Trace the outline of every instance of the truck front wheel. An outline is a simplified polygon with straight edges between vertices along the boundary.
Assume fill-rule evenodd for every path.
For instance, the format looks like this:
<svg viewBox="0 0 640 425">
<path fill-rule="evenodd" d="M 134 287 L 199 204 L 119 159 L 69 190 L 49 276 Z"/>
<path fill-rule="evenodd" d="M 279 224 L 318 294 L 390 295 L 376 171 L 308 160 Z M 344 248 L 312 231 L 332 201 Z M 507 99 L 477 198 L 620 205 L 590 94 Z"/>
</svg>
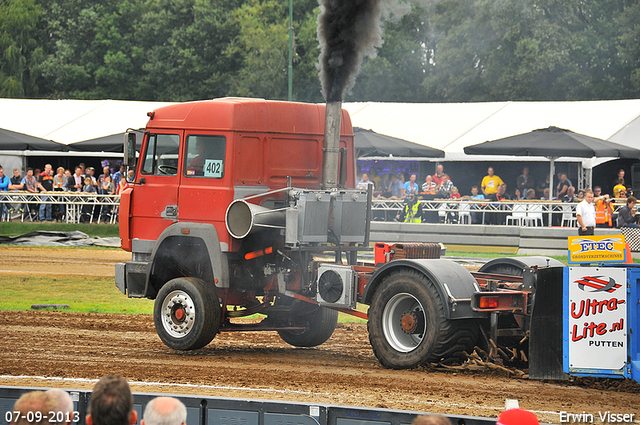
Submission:
<svg viewBox="0 0 640 425">
<path fill-rule="evenodd" d="M 203 280 L 190 277 L 181 277 L 170 280 L 160 290 L 154 303 L 154 322 L 157 333 L 161 339 L 168 347 L 178 350 L 192 350 L 201 348 L 210 343 L 217 333 L 220 325 L 221 309 L 216 296 Z"/>
<path fill-rule="evenodd" d="M 375 355 L 384 367 L 396 369 L 404 369 L 416 367 L 427 362 L 438 361 L 443 358 L 454 357 L 463 351 L 473 348 L 478 331 L 477 325 L 464 320 L 451 320 L 446 318 L 443 301 L 440 297 L 434 284 L 423 274 L 413 270 L 404 269 L 393 272 L 386 277 L 374 294 L 368 314 L 369 318 L 368 323 L 369 339 Z"/>
</svg>

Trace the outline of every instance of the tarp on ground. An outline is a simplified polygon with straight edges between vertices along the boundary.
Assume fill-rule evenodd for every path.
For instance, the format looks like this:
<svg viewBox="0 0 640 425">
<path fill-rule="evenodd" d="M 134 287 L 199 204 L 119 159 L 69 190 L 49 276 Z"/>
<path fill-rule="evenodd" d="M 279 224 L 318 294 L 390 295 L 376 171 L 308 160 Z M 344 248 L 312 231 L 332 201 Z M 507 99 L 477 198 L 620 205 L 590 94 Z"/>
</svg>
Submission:
<svg viewBox="0 0 640 425">
<path fill-rule="evenodd" d="M 90 246 L 113 247 L 120 247 L 121 243 L 120 238 L 116 237 L 105 238 L 95 237 L 91 237 L 84 233 L 79 231 L 64 232 L 60 231 L 36 231 L 27 234 L 16 236 L 0 236 L 0 244 L 22 245 L 33 246 Z"/>
</svg>

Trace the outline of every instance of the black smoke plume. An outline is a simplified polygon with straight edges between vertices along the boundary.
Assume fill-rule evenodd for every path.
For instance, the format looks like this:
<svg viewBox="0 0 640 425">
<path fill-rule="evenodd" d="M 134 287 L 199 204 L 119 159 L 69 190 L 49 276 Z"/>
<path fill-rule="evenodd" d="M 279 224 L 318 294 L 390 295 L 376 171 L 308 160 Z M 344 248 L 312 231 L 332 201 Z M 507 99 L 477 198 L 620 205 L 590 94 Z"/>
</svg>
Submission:
<svg viewBox="0 0 640 425">
<path fill-rule="evenodd" d="M 336 101 L 342 101 L 344 93 L 354 86 L 356 77 L 359 72 L 364 56 L 376 57 L 376 47 L 382 46 L 382 31 L 380 25 L 380 18 L 382 9 L 380 0 L 319 0 L 321 11 L 318 20 L 318 37 L 320 45 L 320 79 L 324 98 L 327 102 Z"/>
</svg>

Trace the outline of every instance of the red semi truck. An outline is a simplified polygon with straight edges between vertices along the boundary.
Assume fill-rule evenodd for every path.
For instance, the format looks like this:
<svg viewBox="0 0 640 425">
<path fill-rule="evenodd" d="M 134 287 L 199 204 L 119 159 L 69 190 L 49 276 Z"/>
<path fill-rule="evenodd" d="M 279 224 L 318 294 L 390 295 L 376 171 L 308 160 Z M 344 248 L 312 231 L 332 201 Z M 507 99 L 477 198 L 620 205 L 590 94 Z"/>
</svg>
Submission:
<svg viewBox="0 0 640 425">
<path fill-rule="evenodd" d="M 325 105 L 245 99 L 227 98 L 169 105 L 150 112 L 137 162 L 134 186 L 121 195 L 119 223 L 123 249 L 133 252 L 131 261 L 116 265 L 116 286 L 127 296 L 155 299 L 154 320 L 158 335 L 167 346 L 180 351 L 204 347 L 221 331 L 276 330 L 286 343 L 305 347 L 321 345 L 333 334 L 340 311 L 366 318 L 373 352 L 385 367 L 407 368 L 459 356 L 477 345 L 515 347 L 528 340 L 537 281 L 562 278 L 557 261 L 539 257 L 494 260 L 474 275 L 451 260 L 440 259 L 439 244 L 375 244 L 375 266 L 358 262 L 357 252 L 369 250 L 370 192 L 355 189 L 354 139 L 349 115 L 338 106 L 339 139 L 332 148 L 325 147 Z M 326 154 L 334 150 L 335 184 L 326 187 Z M 124 138 L 130 160 L 134 159 L 135 132 Z M 248 324 L 233 319 L 260 314 L 261 322 Z M 553 349 L 546 334 L 540 347 L 553 357 Z M 549 361 L 542 360 L 544 378 L 557 372 L 547 370 Z M 366 314 L 356 308 L 358 303 L 370 306 Z M 558 307 L 552 301 L 544 306 L 549 311 Z M 548 320 L 547 312 L 541 311 L 538 320 Z"/>
</svg>

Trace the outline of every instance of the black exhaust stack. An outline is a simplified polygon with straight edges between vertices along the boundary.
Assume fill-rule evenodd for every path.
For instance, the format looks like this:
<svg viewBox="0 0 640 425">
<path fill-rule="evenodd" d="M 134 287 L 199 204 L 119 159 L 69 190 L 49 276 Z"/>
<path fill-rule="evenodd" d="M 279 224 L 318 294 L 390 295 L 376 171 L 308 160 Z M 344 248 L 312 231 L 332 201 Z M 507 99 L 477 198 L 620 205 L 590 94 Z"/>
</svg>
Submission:
<svg viewBox="0 0 640 425">
<path fill-rule="evenodd" d="M 359 72 L 364 56 L 375 57 L 377 47 L 382 46 L 382 31 L 380 26 L 381 0 L 319 0 L 321 11 L 318 20 L 318 39 L 320 43 L 320 79 L 324 98 L 326 99 L 325 134 L 323 174 L 323 189 L 332 189 L 339 186 L 341 109 L 344 93 L 352 87 Z"/>
</svg>

